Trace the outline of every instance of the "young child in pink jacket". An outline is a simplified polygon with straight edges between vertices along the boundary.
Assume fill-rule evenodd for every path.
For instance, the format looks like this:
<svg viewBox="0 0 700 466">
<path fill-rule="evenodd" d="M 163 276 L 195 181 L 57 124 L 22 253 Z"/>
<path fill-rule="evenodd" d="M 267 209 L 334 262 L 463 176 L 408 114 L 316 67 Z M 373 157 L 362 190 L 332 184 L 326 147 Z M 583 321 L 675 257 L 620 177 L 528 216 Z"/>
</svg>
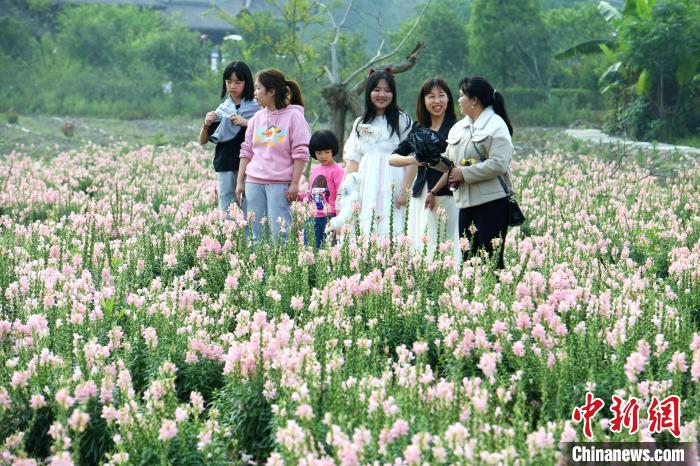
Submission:
<svg viewBox="0 0 700 466">
<path fill-rule="evenodd" d="M 314 207 L 314 219 L 315 243 L 317 248 L 323 247 L 326 227 L 328 220 L 336 216 L 336 209 L 335 202 L 339 187 L 343 179 L 345 169 L 335 162 L 334 157 L 339 151 L 338 139 L 332 131 L 326 130 L 321 130 L 313 133 L 309 143 L 309 151 L 311 156 L 320 162 L 312 168 L 309 186 L 310 201 Z"/>
</svg>

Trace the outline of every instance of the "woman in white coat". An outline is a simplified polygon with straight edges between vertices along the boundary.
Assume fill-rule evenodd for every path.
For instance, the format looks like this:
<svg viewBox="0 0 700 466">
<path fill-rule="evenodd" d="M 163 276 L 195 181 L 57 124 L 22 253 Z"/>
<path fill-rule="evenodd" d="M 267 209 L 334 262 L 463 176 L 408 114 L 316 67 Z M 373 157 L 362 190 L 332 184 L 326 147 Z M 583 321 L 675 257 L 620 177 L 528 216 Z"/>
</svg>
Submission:
<svg viewBox="0 0 700 466">
<path fill-rule="evenodd" d="M 506 185 L 509 190 L 513 182 L 509 167 L 513 152 L 511 137 L 513 128 L 505 108 L 504 96 L 492 87 L 485 78 L 478 77 L 464 78 L 459 85 L 459 106 L 466 116 L 452 127 L 448 136 L 447 156 L 456 166 L 449 171 L 449 182 L 459 186 L 454 192 L 454 199 L 459 209 L 459 233 L 470 241 L 470 250 L 465 252 L 464 260 L 482 248 L 492 257 L 496 250 L 498 269 L 504 268 L 504 246 L 508 225 Z"/>
</svg>

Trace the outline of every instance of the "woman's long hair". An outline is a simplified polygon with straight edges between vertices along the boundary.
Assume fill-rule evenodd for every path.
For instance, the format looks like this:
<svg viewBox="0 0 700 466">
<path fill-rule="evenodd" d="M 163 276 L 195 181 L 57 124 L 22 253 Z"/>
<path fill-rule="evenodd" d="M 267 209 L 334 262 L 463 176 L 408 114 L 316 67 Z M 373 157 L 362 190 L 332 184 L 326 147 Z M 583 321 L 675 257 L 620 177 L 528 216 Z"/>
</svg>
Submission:
<svg viewBox="0 0 700 466">
<path fill-rule="evenodd" d="M 275 89 L 275 108 L 280 109 L 292 104 L 304 106 L 303 96 L 299 86 L 294 80 L 287 80 L 281 71 L 273 68 L 268 68 L 258 73 L 257 78 L 267 91 Z"/>
<path fill-rule="evenodd" d="M 453 121 L 457 119 L 455 112 L 453 96 L 447 83 L 444 79 L 437 77 L 426 79 L 421 87 L 418 97 L 416 107 L 416 117 L 419 123 L 426 128 L 430 128 L 432 122 L 430 113 L 429 113 L 425 104 L 425 96 L 431 92 L 436 87 L 444 91 L 448 98 L 448 102 L 445 112 L 444 121 Z"/>
<path fill-rule="evenodd" d="M 376 110 L 371 101 L 371 91 L 378 86 L 380 79 L 386 81 L 393 95 L 391 102 L 384 112 L 389 127 L 391 131 L 390 135 L 396 134 L 401 135 L 400 122 L 400 115 L 404 112 L 398 107 L 397 100 L 397 93 L 396 84 L 393 76 L 388 70 L 378 70 L 371 73 L 367 80 L 365 92 L 365 109 L 360 121 L 363 123 L 370 123 L 376 116 Z M 359 137 L 359 130 L 356 130 L 358 135 Z"/>
<path fill-rule="evenodd" d="M 493 106 L 495 113 L 499 115 L 505 122 L 511 135 L 513 134 L 513 127 L 505 107 L 505 102 L 502 93 L 495 90 L 485 78 L 479 77 L 466 77 L 460 81 L 459 86 L 460 90 L 466 95 L 470 97 L 474 97 L 478 99 L 483 107 Z"/>
<path fill-rule="evenodd" d="M 244 82 L 244 89 L 241 97 L 242 99 L 252 101 L 254 97 L 254 83 L 252 73 L 250 69 L 246 63 L 238 61 L 234 61 L 227 65 L 223 72 L 221 99 L 227 94 L 226 80 L 229 80 L 235 74 L 236 78 Z"/>
</svg>

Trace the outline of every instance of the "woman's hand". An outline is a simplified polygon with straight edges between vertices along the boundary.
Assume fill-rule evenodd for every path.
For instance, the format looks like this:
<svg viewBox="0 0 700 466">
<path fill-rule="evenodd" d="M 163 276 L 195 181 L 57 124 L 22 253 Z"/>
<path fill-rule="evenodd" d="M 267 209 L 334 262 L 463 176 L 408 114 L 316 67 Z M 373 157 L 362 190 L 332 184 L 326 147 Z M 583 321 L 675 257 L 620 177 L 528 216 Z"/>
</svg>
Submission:
<svg viewBox="0 0 700 466">
<path fill-rule="evenodd" d="M 248 120 L 243 117 L 239 115 L 233 114 L 230 118 L 232 124 L 237 125 L 241 127 L 247 127 L 248 124 Z"/>
<path fill-rule="evenodd" d="M 243 180 L 239 178 L 237 182 L 235 193 L 235 195 L 239 205 L 241 205 L 241 199 L 245 191 L 244 180 Z"/>
<path fill-rule="evenodd" d="M 463 176 L 460 168 L 454 167 L 450 172 L 448 180 L 450 182 L 460 182 L 464 181 L 464 177 Z"/>
<path fill-rule="evenodd" d="M 297 183 L 292 182 L 291 184 L 290 182 L 288 189 L 285 194 L 287 200 L 290 204 L 296 200 L 297 200 L 299 192 L 299 185 L 298 181 Z"/>
<path fill-rule="evenodd" d="M 430 190 L 427 194 L 424 206 L 424 208 L 432 210 L 434 210 L 436 202 L 435 197 L 435 196 Z"/>
<path fill-rule="evenodd" d="M 405 192 L 398 194 L 396 201 L 397 208 L 401 208 L 405 207 L 408 203 L 410 199 L 410 195 L 406 192 Z"/>
<path fill-rule="evenodd" d="M 207 126 L 211 125 L 216 119 L 217 116 L 215 112 L 211 111 L 206 113 L 205 118 L 204 125 Z"/>
<path fill-rule="evenodd" d="M 390 166 L 399 167 L 417 166 L 420 167 L 427 165 L 426 164 L 418 162 L 416 158 L 412 155 L 405 156 L 403 155 L 394 153 L 390 156 L 389 163 Z"/>
</svg>

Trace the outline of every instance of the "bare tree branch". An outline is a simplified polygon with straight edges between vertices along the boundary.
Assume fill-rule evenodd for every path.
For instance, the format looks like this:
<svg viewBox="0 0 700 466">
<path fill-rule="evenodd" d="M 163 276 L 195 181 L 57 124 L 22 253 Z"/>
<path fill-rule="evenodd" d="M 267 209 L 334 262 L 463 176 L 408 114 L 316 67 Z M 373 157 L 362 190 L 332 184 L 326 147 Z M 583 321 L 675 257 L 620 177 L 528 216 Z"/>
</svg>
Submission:
<svg viewBox="0 0 700 466">
<path fill-rule="evenodd" d="M 424 15 L 431 1 L 432 0 L 427 0 L 412 27 L 393 50 L 383 55 L 379 55 L 381 48 L 381 44 L 377 54 L 377 55 L 359 68 L 352 72 L 350 74 L 341 84 L 345 85 L 349 84 L 353 79 L 376 63 L 378 63 L 390 58 L 397 53 L 401 49 L 408 38 L 412 35 L 420 21 Z"/>
<path fill-rule="evenodd" d="M 314 110 L 313 112 L 314 118 L 309 124 L 309 126 L 313 129 L 318 122 L 320 118 L 320 116 L 318 112 Z"/>
<path fill-rule="evenodd" d="M 350 0 L 340 23 L 336 23 L 335 19 L 330 11 L 326 7 L 326 10 L 335 30 L 335 36 L 333 41 L 330 45 L 331 57 L 331 71 L 324 67 L 329 77 L 329 80 L 334 84 L 339 81 L 339 75 L 337 55 L 337 49 L 339 42 L 341 31 L 341 29 L 345 22 L 352 6 L 353 0 Z"/>
<path fill-rule="evenodd" d="M 326 75 L 331 83 L 335 83 L 334 76 L 327 66 L 324 66 L 323 69 Z M 317 81 L 324 73 L 322 72 L 317 78 Z"/>
<path fill-rule="evenodd" d="M 423 42 L 418 42 L 410 54 L 406 56 L 402 62 L 386 66 L 385 68 L 390 68 L 393 74 L 404 72 L 414 66 L 425 46 Z M 350 93 L 357 94 L 361 93 L 364 90 L 367 80 L 366 78 L 357 83 L 351 90 Z"/>
</svg>

